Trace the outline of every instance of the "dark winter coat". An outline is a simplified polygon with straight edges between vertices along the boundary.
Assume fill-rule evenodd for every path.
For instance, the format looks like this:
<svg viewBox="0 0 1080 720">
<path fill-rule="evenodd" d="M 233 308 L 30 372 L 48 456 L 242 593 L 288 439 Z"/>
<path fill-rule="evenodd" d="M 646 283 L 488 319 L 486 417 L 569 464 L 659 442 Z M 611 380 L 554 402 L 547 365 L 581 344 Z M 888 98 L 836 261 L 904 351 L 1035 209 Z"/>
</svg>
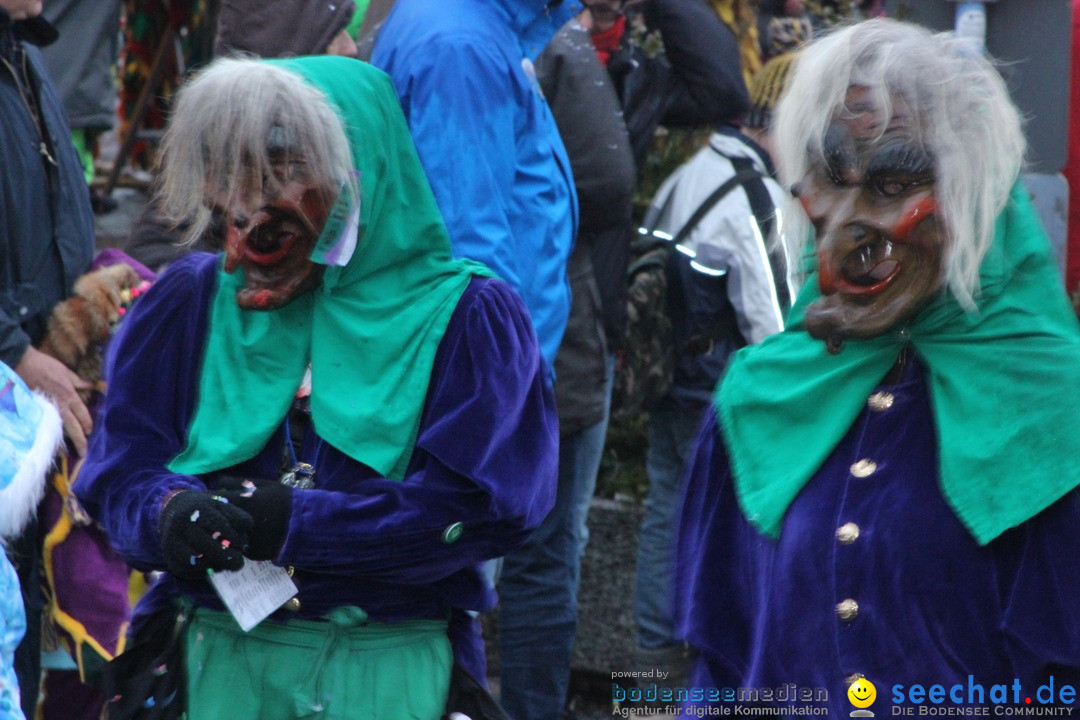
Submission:
<svg viewBox="0 0 1080 720">
<path fill-rule="evenodd" d="M 0 170 L 0 252 L 3 258 L 3 275 L 0 279 L 0 360 L 15 368 L 29 344 L 42 339 L 51 308 L 70 294 L 76 278 L 88 268 L 94 249 L 93 216 L 81 165 L 72 146 L 64 109 L 48 77 L 39 51 L 33 45 L 55 41 L 56 31 L 41 18 L 13 23 L 7 13 L 0 11 Z M 33 119 L 30 104 L 38 107 L 44 128 L 44 139 Z"/>
<path fill-rule="evenodd" d="M 606 257 L 622 254 L 621 269 L 614 281 L 616 291 L 625 280 L 631 207 L 635 183 L 634 166 L 619 103 L 604 67 L 598 59 L 589 34 L 574 20 L 562 28 L 536 61 L 537 76 L 565 144 L 575 182 L 580 211 L 579 232 L 567 269 L 572 295 L 570 318 L 556 358 L 556 392 L 561 434 L 566 435 L 586 428 L 602 420 L 605 402 L 605 365 L 609 348 L 603 321 L 601 293 L 594 271 L 594 258 L 598 253 Z"/>
<path fill-rule="evenodd" d="M 215 55 L 220 56 L 241 52 L 250 53 L 263 57 L 283 57 L 324 53 L 331 40 L 350 23 L 356 8 L 354 0 L 279 0 L 273 3 L 262 0 L 223 0 L 220 7 L 215 48 Z"/>
</svg>

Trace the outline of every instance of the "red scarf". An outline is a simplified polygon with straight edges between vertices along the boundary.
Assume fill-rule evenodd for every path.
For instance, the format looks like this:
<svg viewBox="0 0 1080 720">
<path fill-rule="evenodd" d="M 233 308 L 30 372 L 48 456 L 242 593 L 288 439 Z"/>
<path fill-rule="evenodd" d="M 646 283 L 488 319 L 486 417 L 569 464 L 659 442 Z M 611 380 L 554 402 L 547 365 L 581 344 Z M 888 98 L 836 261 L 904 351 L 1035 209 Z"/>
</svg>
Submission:
<svg viewBox="0 0 1080 720">
<path fill-rule="evenodd" d="M 596 50 L 597 55 L 601 63 L 606 67 L 609 61 L 611 56 L 618 48 L 625 31 L 626 23 L 625 16 L 620 15 L 612 26 L 606 30 L 592 33 L 591 37 Z"/>
</svg>

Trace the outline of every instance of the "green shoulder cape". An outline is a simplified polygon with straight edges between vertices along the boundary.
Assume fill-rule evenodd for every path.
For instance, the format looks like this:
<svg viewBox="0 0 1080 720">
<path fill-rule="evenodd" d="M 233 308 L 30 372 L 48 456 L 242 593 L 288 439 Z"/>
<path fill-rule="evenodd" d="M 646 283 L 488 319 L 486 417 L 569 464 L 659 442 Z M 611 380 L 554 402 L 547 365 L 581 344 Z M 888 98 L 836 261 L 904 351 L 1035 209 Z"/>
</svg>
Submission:
<svg viewBox="0 0 1080 720">
<path fill-rule="evenodd" d="M 804 329 L 805 309 L 821 296 L 815 274 L 811 276 L 792 310 L 787 330 L 737 354 L 715 396 L 722 435 L 732 463 L 737 497 L 747 518 L 763 533 L 777 537 L 788 506 L 845 435 L 872 392 L 895 361 L 904 342 L 910 342 L 926 366 L 939 443 L 941 484 L 945 499 L 979 544 L 987 543 L 1007 529 L 1031 518 L 1080 483 L 1080 327 L 1066 300 L 1044 231 L 1022 186 L 1017 184 L 996 224 L 995 239 L 981 267 L 981 291 L 975 311 L 967 312 L 944 293 L 905 327 L 873 339 L 847 342 L 840 354 L 832 355 Z"/>
</svg>

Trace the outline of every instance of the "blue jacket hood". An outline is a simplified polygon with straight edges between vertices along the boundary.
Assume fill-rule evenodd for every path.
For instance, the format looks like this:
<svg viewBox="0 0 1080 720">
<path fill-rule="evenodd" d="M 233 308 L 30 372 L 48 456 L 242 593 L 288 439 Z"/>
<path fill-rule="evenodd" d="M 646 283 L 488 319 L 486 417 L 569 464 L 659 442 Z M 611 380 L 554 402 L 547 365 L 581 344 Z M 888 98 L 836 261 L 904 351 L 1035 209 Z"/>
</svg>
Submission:
<svg viewBox="0 0 1080 720">
<path fill-rule="evenodd" d="M 554 0 L 491 0 L 492 4 L 499 6 L 508 16 L 512 27 L 519 38 L 526 55 L 531 58 L 537 57 L 559 29 L 568 21 L 582 10 L 579 0 L 563 0 L 553 7 L 548 7 Z"/>
</svg>

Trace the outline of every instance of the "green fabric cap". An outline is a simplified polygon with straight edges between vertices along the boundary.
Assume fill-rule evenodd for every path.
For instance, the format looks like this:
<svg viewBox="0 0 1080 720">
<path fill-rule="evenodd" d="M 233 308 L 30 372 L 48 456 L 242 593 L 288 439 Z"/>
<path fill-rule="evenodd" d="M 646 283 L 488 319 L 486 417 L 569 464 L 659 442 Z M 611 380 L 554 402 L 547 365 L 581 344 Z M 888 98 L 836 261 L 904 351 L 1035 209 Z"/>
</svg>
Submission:
<svg viewBox="0 0 1080 720">
<path fill-rule="evenodd" d="M 196 474 L 224 468 L 251 458 L 261 450 L 284 418 L 310 360 L 312 371 L 312 414 L 317 433 L 335 448 L 392 479 L 402 479 L 412 451 L 436 353 L 447 324 L 472 275 L 492 275 L 482 264 L 452 259 L 448 235 L 418 158 L 389 77 L 366 63 L 342 57 L 322 56 L 270 62 L 298 75 L 325 94 L 342 119 L 360 179 L 361 205 L 357 249 L 345 267 L 327 267 L 321 286 L 276 311 L 240 311 L 234 296 L 243 284 L 242 272 L 220 273 L 218 289 L 213 301 L 197 406 L 185 450 L 169 464 L 172 472 Z M 340 232 L 340 222 L 328 223 L 325 233 Z"/>
<path fill-rule="evenodd" d="M 1080 327 L 1065 297 L 1059 272 L 1049 252 L 1049 244 L 1024 188 L 1018 183 L 996 224 L 995 239 L 981 267 L 981 291 L 975 312 L 965 312 L 953 298 L 944 293 L 905 327 L 873 339 L 847 342 L 839 355 L 829 355 L 823 342 L 805 332 L 804 310 L 821 296 L 816 275 L 811 276 L 792 310 L 787 330 L 737 354 L 715 396 L 723 437 L 731 460 L 737 496 L 746 518 L 765 535 L 778 536 L 787 508 L 849 430 L 871 393 L 895 361 L 906 338 L 928 367 L 928 383 L 938 434 L 942 490 L 946 501 L 979 544 L 986 544 L 1007 529 L 1026 521 L 1080 484 L 1080 434 L 1076 425 L 1080 403 Z"/>
<path fill-rule="evenodd" d="M 350 22 L 345 28 L 350 37 L 355 40 L 359 39 L 359 32 L 369 5 L 371 0 L 356 0 L 356 9 Z"/>
</svg>

